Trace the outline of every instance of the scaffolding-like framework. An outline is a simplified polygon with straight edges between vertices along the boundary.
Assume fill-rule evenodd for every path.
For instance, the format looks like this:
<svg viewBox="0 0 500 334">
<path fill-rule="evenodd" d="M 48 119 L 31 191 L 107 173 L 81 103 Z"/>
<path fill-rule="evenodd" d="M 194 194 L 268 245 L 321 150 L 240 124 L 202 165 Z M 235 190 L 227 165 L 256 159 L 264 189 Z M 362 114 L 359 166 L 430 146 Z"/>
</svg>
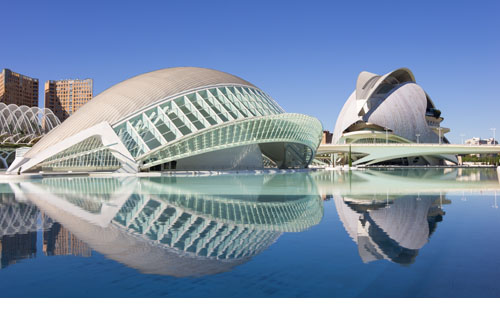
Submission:
<svg viewBox="0 0 500 334">
<path fill-rule="evenodd" d="M 4 146 L 11 145 L 21 146 L 34 144 L 44 135 L 60 124 L 60 121 L 50 109 L 24 106 L 20 106 L 13 104 L 7 105 L 0 102 L 0 145 Z"/>
</svg>

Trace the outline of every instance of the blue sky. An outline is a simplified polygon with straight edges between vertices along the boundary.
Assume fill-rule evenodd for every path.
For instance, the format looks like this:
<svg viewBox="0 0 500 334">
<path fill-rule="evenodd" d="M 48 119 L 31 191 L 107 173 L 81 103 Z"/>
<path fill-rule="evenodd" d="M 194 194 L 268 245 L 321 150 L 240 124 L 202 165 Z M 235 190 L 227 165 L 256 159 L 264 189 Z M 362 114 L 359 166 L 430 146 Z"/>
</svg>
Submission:
<svg viewBox="0 0 500 334">
<path fill-rule="evenodd" d="M 69 78 L 94 78 L 94 95 L 118 82 L 138 74 L 162 68 L 180 66 L 197 66 L 217 69 L 237 75 L 253 83 L 268 93 L 288 112 L 305 113 L 319 118 L 326 129 L 333 130 L 335 120 L 345 101 L 354 88 L 357 76 L 363 70 L 383 74 L 399 67 L 410 67 L 418 82 L 429 94 L 446 119 L 442 124 L 453 131 L 447 135 L 452 142 L 460 142 L 460 135 L 490 137 L 494 126 L 500 138 L 500 106 L 496 99 L 499 94 L 500 60 L 500 1 L 342 1 L 200 1 L 87 1 L 5 1 L 2 5 L 2 22 L 3 30 L 0 66 L 40 79 L 42 88 L 44 80 Z"/>
</svg>

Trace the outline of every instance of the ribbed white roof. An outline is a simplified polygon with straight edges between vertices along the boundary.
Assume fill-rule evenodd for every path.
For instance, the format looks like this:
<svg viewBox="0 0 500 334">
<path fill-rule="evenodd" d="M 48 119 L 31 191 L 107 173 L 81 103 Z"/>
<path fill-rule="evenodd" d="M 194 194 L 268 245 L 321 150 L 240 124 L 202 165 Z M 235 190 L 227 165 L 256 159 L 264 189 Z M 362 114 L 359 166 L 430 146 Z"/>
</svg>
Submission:
<svg viewBox="0 0 500 334">
<path fill-rule="evenodd" d="M 53 131 L 42 138 L 24 157 L 30 158 L 42 150 L 85 129 L 104 121 L 114 123 L 134 112 L 153 103 L 182 92 L 211 85 L 226 84 L 238 84 L 256 87 L 250 83 L 230 74 L 210 69 L 191 67 L 176 67 L 163 69 L 139 75 L 121 82 L 111 87 L 92 99 Z"/>
</svg>

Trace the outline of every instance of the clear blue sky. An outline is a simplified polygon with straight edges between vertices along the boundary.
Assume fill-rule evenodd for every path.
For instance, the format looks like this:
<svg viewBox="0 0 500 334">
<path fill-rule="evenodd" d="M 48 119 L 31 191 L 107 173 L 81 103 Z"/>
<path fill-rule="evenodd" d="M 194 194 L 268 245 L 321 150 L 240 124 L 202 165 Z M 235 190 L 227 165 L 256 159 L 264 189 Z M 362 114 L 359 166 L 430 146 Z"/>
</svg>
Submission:
<svg viewBox="0 0 500 334">
<path fill-rule="evenodd" d="M 0 53 L 0 66 L 40 79 L 42 88 L 45 80 L 69 78 L 94 78 L 94 95 L 118 82 L 138 74 L 162 68 L 180 66 L 195 66 L 213 68 L 237 75 L 255 84 L 272 96 L 288 112 L 305 113 L 319 118 L 326 129 L 332 130 L 337 116 L 345 101 L 354 88 L 357 76 L 363 70 L 381 74 L 400 67 L 409 67 L 445 117 L 443 125 L 453 130 L 448 136 L 452 142 L 460 142 L 460 135 L 492 137 L 491 127 L 496 127 L 500 138 L 500 105 L 497 99 L 500 93 L 500 1 L 341 1 L 217 1 L 86 1 L 4 1 L 1 6 L 2 35 Z"/>
</svg>

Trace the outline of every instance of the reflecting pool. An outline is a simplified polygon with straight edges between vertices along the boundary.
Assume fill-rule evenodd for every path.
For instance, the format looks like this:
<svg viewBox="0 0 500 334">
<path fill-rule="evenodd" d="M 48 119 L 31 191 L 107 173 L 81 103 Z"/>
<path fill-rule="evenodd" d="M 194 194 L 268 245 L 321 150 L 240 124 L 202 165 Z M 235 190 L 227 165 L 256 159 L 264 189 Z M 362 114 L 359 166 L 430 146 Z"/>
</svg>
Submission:
<svg viewBox="0 0 500 334">
<path fill-rule="evenodd" d="M 500 210 L 500 181 L 496 169 L 435 169 L 362 170 L 347 172 L 335 171 L 284 173 L 118 177 L 100 176 L 46 177 L 42 179 L 0 181 L 0 297 L 340 297 L 500 297 Z"/>
</svg>

